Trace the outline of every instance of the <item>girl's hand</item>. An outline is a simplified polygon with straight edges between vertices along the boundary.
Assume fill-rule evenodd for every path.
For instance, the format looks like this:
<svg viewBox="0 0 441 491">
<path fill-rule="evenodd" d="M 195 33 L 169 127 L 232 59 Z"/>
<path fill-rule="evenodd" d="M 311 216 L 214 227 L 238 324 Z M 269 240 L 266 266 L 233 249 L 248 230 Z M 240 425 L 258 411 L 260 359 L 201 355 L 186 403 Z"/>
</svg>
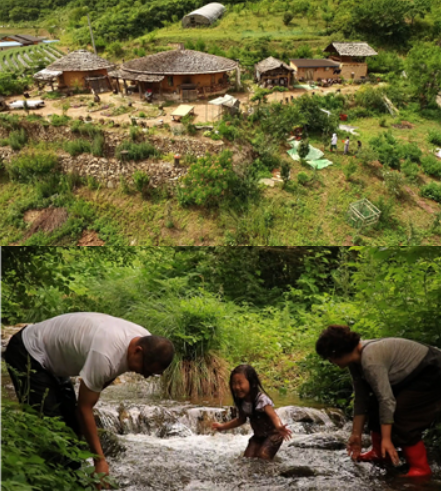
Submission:
<svg viewBox="0 0 441 491">
<path fill-rule="evenodd" d="M 213 429 L 217 431 L 221 431 L 223 429 L 223 425 L 221 423 L 215 422 L 212 425 L 212 429 Z"/>
<path fill-rule="evenodd" d="M 277 431 L 280 433 L 283 438 L 283 439 L 287 441 L 291 439 L 292 433 L 292 432 L 288 427 L 287 429 L 287 425 L 283 425 L 283 426 L 277 428 Z"/>
<path fill-rule="evenodd" d="M 348 454 L 352 459 L 352 460 L 356 461 L 361 453 L 361 436 L 356 434 L 351 434 L 347 444 L 347 450 Z"/>
<path fill-rule="evenodd" d="M 384 460 L 388 454 L 394 465 L 398 465 L 399 463 L 399 459 L 398 454 L 391 440 L 389 439 L 382 438 L 381 449 L 381 454 Z"/>
</svg>

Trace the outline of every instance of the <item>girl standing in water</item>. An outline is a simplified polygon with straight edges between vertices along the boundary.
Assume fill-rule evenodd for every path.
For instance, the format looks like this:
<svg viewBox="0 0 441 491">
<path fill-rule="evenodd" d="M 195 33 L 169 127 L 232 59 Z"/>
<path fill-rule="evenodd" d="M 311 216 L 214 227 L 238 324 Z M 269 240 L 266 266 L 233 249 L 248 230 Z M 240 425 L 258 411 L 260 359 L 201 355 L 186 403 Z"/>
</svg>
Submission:
<svg viewBox="0 0 441 491">
<path fill-rule="evenodd" d="M 348 443 L 348 453 L 355 460 L 367 462 L 383 462 L 389 460 L 396 464 L 400 463 L 395 446 L 401 446 L 410 468 L 405 477 L 431 476 L 431 470 L 428 463 L 426 449 L 422 440 L 422 434 L 435 420 L 441 412 L 441 350 L 406 339 L 398 338 L 389 338 L 361 341 L 359 334 L 351 331 L 349 327 L 332 325 L 322 332 L 316 344 L 316 351 L 320 356 L 343 369 L 348 367 L 352 377 L 355 394 L 353 430 Z M 366 418 L 369 422 L 373 447 L 368 453 L 361 453 L 361 438 Z"/>
<path fill-rule="evenodd" d="M 239 412 L 238 417 L 227 423 L 213 423 L 212 427 L 218 431 L 223 431 L 239 427 L 245 423 L 248 417 L 254 433 L 243 456 L 272 460 L 278 451 L 284 439 L 289 440 L 292 432 L 283 424 L 273 408 L 274 404 L 265 392 L 254 368 L 249 365 L 240 365 L 233 370 L 230 376 L 230 389 L 236 406 Z"/>
</svg>

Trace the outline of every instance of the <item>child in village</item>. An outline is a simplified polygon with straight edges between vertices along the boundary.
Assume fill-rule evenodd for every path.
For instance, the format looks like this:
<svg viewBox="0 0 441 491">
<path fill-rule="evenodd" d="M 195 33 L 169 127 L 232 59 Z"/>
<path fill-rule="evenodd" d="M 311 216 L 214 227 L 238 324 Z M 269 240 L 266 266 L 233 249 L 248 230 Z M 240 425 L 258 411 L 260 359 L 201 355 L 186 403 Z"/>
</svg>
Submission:
<svg viewBox="0 0 441 491">
<path fill-rule="evenodd" d="M 348 135 L 346 139 L 344 142 L 344 155 L 347 155 L 349 151 L 349 148 L 350 138 Z"/>
<path fill-rule="evenodd" d="M 281 421 L 274 409 L 274 404 L 265 392 L 254 368 L 249 365 L 240 365 L 233 370 L 230 376 L 230 389 L 236 406 L 239 412 L 238 417 L 227 423 L 213 423 L 212 428 L 218 431 L 223 431 L 239 427 L 245 423 L 248 417 L 254 434 L 251 438 L 244 454 L 245 457 L 272 460 L 280 448 L 283 441 L 290 439 L 292 432 Z"/>
<path fill-rule="evenodd" d="M 333 133 L 331 140 L 331 142 L 330 151 L 333 152 L 333 150 L 337 151 L 337 144 L 338 138 L 336 133 Z"/>
</svg>

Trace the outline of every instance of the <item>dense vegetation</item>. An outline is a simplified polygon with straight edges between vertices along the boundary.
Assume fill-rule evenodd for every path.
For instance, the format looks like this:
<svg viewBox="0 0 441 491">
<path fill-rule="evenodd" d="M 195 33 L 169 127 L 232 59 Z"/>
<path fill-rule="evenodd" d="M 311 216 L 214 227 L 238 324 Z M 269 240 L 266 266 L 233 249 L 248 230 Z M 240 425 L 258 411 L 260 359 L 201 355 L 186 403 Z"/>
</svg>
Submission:
<svg viewBox="0 0 441 491">
<path fill-rule="evenodd" d="M 3 323 L 37 321 L 66 312 L 85 311 L 100 311 L 129 319 L 173 340 L 177 350 L 175 361 L 164 377 L 164 390 L 173 397 L 220 396 L 225 392 L 229 370 L 237 364 L 246 362 L 254 365 L 271 394 L 286 395 L 297 389 L 304 396 L 349 410 L 351 405 L 351 387 L 349 375 L 322 361 L 314 354 L 314 344 L 320 331 L 331 323 L 346 323 L 366 337 L 401 336 L 441 347 L 441 248 L 437 247 L 312 247 L 240 247 L 72 248 L 3 247 L 2 276 Z M 47 489 L 58 482 L 63 474 L 59 467 L 49 473 L 42 459 L 47 451 L 48 431 L 59 433 L 59 447 L 49 449 L 63 459 L 70 439 L 62 424 L 19 412 L 23 425 L 3 425 L 11 435 L 2 438 L 5 456 L 3 475 L 8 490 L 20 489 L 18 482 Z M 16 408 L 7 404 L 3 409 L 3 421 L 17 420 Z M 74 489 L 73 481 L 87 478 L 88 468 L 81 474 L 68 474 L 66 482 Z M 435 428 L 430 433 L 428 443 L 440 441 Z M 72 460 L 85 458 L 87 453 L 69 454 Z M 15 456 L 25 463 L 18 474 Z"/>
</svg>

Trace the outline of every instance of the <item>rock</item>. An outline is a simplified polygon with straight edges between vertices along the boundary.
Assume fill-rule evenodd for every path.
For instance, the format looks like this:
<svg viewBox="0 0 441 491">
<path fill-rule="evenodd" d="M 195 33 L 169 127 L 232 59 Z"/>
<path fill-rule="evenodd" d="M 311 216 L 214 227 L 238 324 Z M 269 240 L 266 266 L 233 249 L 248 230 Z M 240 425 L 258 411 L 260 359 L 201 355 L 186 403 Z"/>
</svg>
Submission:
<svg viewBox="0 0 441 491">
<path fill-rule="evenodd" d="M 192 431 L 184 425 L 180 423 L 167 424 L 168 423 L 164 425 L 157 431 L 156 436 L 160 438 L 181 437 L 187 437 L 193 435 Z"/>
<path fill-rule="evenodd" d="M 306 466 L 292 466 L 281 471 L 280 475 L 283 477 L 288 478 L 296 477 L 300 478 L 305 477 L 315 477 L 318 475 L 316 471 L 310 467 Z"/>
</svg>

